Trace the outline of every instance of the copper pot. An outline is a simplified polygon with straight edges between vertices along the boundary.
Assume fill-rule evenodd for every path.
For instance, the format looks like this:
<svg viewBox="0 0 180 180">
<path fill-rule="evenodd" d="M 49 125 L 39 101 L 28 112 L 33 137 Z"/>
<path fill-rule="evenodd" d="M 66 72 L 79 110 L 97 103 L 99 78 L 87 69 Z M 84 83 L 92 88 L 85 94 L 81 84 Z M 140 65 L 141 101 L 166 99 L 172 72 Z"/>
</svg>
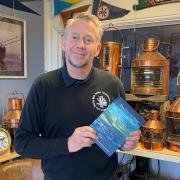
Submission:
<svg viewBox="0 0 180 180">
<path fill-rule="evenodd" d="M 117 42 L 106 42 L 102 43 L 102 46 L 100 54 L 100 69 L 102 69 L 110 72 L 114 75 L 115 75 L 120 78 L 121 72 L 121 52 L 122 44 Z"/>
<path fill-rule="evenodd" d="M 157 52 L 158 47 L 159 45 L 159 41 L 154 38 L 149 38 L 145 40 L 144 41 L 142 45 L 143 53 L 138 57 L 132 61 L 131 66 L 131 90 L 133 94 L 142 95 L 168 95 L 169 91 L 169 60 L 167 60 L 164 56 Z"/>
</svg>

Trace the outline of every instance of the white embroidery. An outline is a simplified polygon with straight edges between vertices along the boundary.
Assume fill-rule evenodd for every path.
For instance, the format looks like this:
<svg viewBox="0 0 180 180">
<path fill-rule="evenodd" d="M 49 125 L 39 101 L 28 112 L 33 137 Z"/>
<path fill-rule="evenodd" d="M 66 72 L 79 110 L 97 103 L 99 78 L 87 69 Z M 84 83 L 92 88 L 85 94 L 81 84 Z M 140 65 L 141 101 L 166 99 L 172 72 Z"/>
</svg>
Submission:
<svg viewBox="0 0 180 180">
<path fill-rule="evenodd" d="M 94 107 L 98 110 L 103 111 L 107 108 L 110 103 L 110 98 L 108 94 L 102 91 L 99 91 L 95 93 L 92 98 L 92 102 Z"/>
</svg>

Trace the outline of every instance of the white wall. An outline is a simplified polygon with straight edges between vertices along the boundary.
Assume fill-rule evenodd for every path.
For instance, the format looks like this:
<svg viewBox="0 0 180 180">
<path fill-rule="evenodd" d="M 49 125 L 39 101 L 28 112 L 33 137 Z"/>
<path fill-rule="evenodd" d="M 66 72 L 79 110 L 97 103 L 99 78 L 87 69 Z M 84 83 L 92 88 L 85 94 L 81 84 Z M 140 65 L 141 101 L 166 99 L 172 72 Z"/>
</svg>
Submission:
<svg viewBox="0 0 180 180">
<path fill-rule="evenodd" d="M 0 5 L 0 13 L 2 13 L 9 16 L 14 16 L 18 18 L 23 19 L 26 21 L 26 42 L 27 46 L 26 50 L 27 54 L 27 78 L 23 79 L 0 79 L 0 123 L 1 125 L 2 116 L 2 112 L 4 108 L 6 113 L 7 109 L 7 99 L 10 92 L 11 94 L 14 89 L 15 91 L 23 93 L 26 98 L 27 94 L 31 85 L 34 80 L 40 73 L 44 72 L 44 35 L 43 28 L 44 30 L 43 13 L 43 2 L 41 1 L 37 1 L 33 2 L 29 2 L 25 4 L 31 8 L 35 11 L 42 15 L 41 16 L 21 11 L 15 11 L 15 15 L 13 11 L 13 10 L 4 6 Z"/>
</svg>

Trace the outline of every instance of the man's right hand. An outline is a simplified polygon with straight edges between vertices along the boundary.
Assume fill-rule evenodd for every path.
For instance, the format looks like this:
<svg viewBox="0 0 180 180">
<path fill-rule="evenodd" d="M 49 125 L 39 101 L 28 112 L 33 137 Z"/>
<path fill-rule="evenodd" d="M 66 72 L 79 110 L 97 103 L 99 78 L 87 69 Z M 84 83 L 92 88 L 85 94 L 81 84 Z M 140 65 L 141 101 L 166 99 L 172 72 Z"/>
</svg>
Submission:
<svg viewBox="0 0 180 180">
<path fill-rule="evenodd" d="M 69 152 L 75 152 L 85 147 L 91 147 L 94 142 L 93 143 L 93 139 L 97 139 L 96 131 L 92 128 L 88 126 L 82 126 L 84 127 L 80 127 L 76 128 L 72 135 L 68 138 L 68 146 Z"/>
</svg>

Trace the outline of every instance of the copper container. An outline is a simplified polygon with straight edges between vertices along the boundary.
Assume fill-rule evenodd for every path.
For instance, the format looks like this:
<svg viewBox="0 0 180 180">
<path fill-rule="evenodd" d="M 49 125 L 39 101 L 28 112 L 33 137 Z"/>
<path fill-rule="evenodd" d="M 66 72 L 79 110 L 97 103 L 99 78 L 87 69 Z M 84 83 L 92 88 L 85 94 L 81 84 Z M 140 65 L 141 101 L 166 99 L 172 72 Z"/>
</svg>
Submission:
<svg viewBox="0 0 180 180">
<path fill-rule="evenodd" d="M 142 145 L 145 149 L 156 150 L 162 150 L 162 149 L 164 146 L 164 133 L 165 127 L 163 123 L 159 120 L 159 111 L 153 110 L 151 112 L 150 118 L 142 127 L 142 134 L 141 141 Z"/>
<path fill-rule="evenodd" d="M 3 119 L 3 127 L 9 131 L 12 138 L 12 143 L 10 149 L 11 152 L 15 151 L 13 149 L 14 137 L 16 128 L 18 127 L 21 114 L 22 110 L 22 107 L 25 100 L 24 101 L 24 97 L 22 93 L 19 93 L 15 91 L 14 90 L 12 94 L 11 92 L 8 96 L 8 111 L 4 114 Z"/>
<path fill-rule="evenodd" d="M 8 98 L 8 109 L 11 110 L 21 110 L 22 108 L 22 99 L 20 98 L 15 98 L 17 97 L 13 98 Z"/>
<path fill-rule="evenodd" d="M 4 115 L 3 119 L 4 123 L 4 127 L 8 129 L 11 128 L 17 128 L 19 123 L 20 117 L 22 111 L 20 110 L 11 110 L 13 111 L 9 111 Z"/>
<path fill-rule="evenodd" d="M 166 139 L 167 148 L 173 151 L 180 152 L 180 94 L 176 99 L 171 105 L 169 109 L 166 114 L 167 134 L 167 141 Z M 177 85 L 180 92 L 180 82 L 179 84 L 180 72 L 177 77 Z"/>
<path fill-rule="evenodd" d="M 120 78 L 121 72 L 121 52 L 122 44 L 117 42 L 105 42 L 101 44 L 103 45 L 102 46 L 100 54 L 100 69 L 102 69 L 110 72 Z"/>
<path fill-rule="evenodd" d="M 16 91 L 12 91 L 14 92 L 9 94 L 8 103 L 8 111 L 3 117 L 3 124 L 6 129 L 13 128 L 17 128 L 19 122 L 22 109 L 22 106 L 24 101 L 24 97 L 22 93 L 17 93 Z"/>
<path fill-rule="evenodd" d="M 169 91 L 169 60 L 167 60 L 164 56 L 157 52 L 158 47 L 159 45 L 159 41 L 154 38 L 149 38 L 145 40 L 142 46 L 143 52 L 140 56 L 133 60 L 131 64 L 131 88 L 132 94 L 143 95 L 168 95 Z"/>
</svg>

